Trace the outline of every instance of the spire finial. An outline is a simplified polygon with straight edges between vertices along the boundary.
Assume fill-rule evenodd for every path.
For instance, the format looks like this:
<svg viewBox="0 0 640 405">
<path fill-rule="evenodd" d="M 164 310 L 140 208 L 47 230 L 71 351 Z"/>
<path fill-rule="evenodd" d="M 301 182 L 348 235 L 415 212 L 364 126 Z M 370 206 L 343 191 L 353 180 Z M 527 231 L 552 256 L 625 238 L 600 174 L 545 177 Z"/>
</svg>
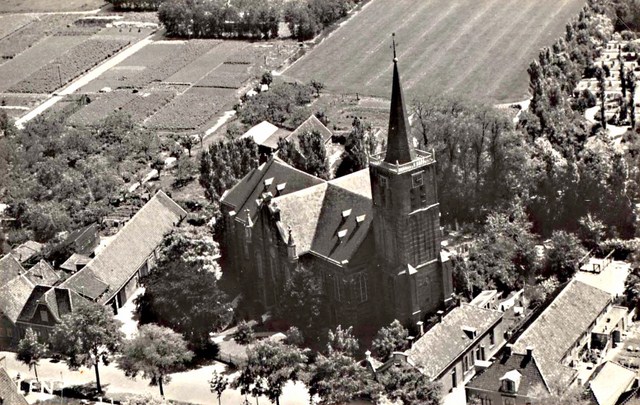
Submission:
<svg viewBox="0 0 640 405">
<path fill-rule="evenodd" d="M 395 32 L 393 33 L 392 34 L 392 40 L 393 56 L 393 60 L 395 64 L 398 61 L 396 47 L 395 34 L 396 36 Z"/>
</svg>

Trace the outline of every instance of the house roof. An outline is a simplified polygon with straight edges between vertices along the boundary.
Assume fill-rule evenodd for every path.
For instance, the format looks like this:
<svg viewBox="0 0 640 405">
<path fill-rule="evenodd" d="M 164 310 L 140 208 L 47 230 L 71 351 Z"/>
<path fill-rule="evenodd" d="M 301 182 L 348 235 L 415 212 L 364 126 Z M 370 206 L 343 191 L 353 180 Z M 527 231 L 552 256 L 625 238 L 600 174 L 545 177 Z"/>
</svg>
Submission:
<svg viewBox="0 0 640 405">
<path fill-rule="evenodd" d="M 3 367 L 0 367 L 0 402 L 3 405 L 28 405 L 28 403 L 24 397 L 19 391 L 16 385 L 7 372 Z"/>
<path fill-rule="evenodd" d="M 14 323 L 16 322 L 23 308 L 27 302 L 35 286 L 24 274 L 20 276 L 16 277 L 0 288 L 0 313 L 2 313 Z"/>
<path fill-rule="evenodd" d="M 274 197 L 286 195 L 319 184 L 324 183 L 324 181 L 316 177 L 294 168 L 288 165 L 277 157 L 274 157 L 253 170 L 232 188 L 223 194 L 221 202 L 233 208 L 237 214 L 236 218 L 246 224 L 247 209 L 252 219 L 255 219 L 259 206 L 257 200 L 261 197 L 263 193 L 270 193 Z M 284 189 L 278 191 L 278 185 L 284 185 Z M 266 186 L 265 181 L 270 184 Z"/>
<path fill-rule="evenodd" d="M 520 374 L 519 386 L 517 394 L 523 396 L 532 398 L 546 391 L 546 384 L 543 378 L 537 363 L 535 353 L 530 358 L 525 354 L 514 353 L 510 355 L 506 354 L 497 359 L 487 368 L 474 377 L 466 386 L 472 389 L 474 388 L 486 391 L 499 392 L 501 388 L 501 381 L 506 375 L 515 371 Z"/>
<path fill-rule="evenodd" d="M 287 140 L 291 140 L 297 144 L 298 137 L 304 133 L 311 132 L 317 132 L 321 135 L 324 142 L 325 143 L 331 140 L 332 133 L 313 113 L 310 117 L 301 124 L 288 136 Z"/>
<path fill-rule="evenodd" d="M 40 243 L 33 241 L 27 241 L 12 250 L 11 253 L 13 255 L 22 263 L 27 261 L 37 254 L 43 249 L 44 245 Z"/>
<path fill-rule="evenodd" d="M 451 363 L 468 349 L 476 339 L 481 337 L 485 333 L 497 322 L 502 318 L 503 313 L 496 311 L 465 304 L 455 308 L 414 343 L 411 349 L 407 351 L 410 360 L 425 374 L 433 378 L 439 376 Z M 474 328 L 477 332 L 475 339 L 466 333 L 463 328 Z"/>
<path fill-rule="evenodd" d="M 43 305 L 47 307 L 53 316 L 55 320 L 60 321 L 61 317 L 72 312 L 72 309 L 80 305 L 84 305 L 89 302 L 77 293 L 69 289 L 41 285 L 37 285 L 33 290 L 27 301 L 21 311 L 18 320 L 27 323 L 31 321 L 39 305 Z"/>
<path fill-rule="evenodd" d="M 95 246 L 93 246 L 94 242 L 97 238 L 98 228 L 98 224 L 94 223 L 79 229 L 74 230 L 69 234 L 65 240 L 64 244 L 75 244 L 76 253 L 84 255 L 88 255 L 92 253 Z"/>
<path fill-rule="evenodd" d="M 598 405 L 615 405 L 622 394 L 628 390 L 636 378 L 636 372 L 616 363 L 610 361 L 605 363 L 594 379 L 590 383 L 590 389 L 594 396 Z"/>
<path fill-rule="evenodd" d="M 60 287 L 69 288 L 83 295 L 104 303 L 110 300 L 130 278 L 134 276 L 138 269 L 161 242 L 165 235 L 169 232 L 186 216 L 186 212 L 162 191 L 158 191 L 124 226 L 115 236 L 86 266 L 63 282 Z M 109 287 L 106 292 L 96 296 L 105 284 Z"/>
<path fill-rule="evenodd" d="M 611 296 L 606 292 L 595 287 L 590 286 L 574 279 L 568 283 L 565 287 L 551 303 L 523 333 L 514 344 L 514 351 L 525 354 L 527 346 L 535 348 L 535 357 L 539 364 L 542 374 L 553 390 L 559 391 L 575 377 L 576 371 L 561 364 L 562 360 L 580 337 L 587 332 L 596 319 L 605 309 L 611 301 Z"/>
<path fill-rule="evenodd" d="M 37 264 L 32 267 L 26 272 L 26 276 L 35 284 L 39 284 L 52 285 L 56 284 L 60 279 L 60 277 L 50 265 L 46 262 L 44 260 L 40 260 Z"/>
<path fill-rule="evenodd" d="M 274 150 L 278 148 L 278 143 L 280 139 L 289 139 L 291 135 L 291 132 L 285 129 L 279 128 L 275 132 L 259 144 L 260 145 Z"/>
<path fill-rule="evenodd" d="M 242 138 L 252 138 L 257 145 L 264 146 L 272 149 L 276 149 L 279 138 L 287 138 L 292 132 L 280 128 L 266 121 L 262 121 L 262 122 L 254 126 L 242 135 Z"/>
<path fill-rule="evenodd" d="M 61 265 L 59 267 L 64 270 L 71 272 L 75 272 L 78 271 L 78 264 L 83 266 L 87 264 L 91 261 L 91 258 L 82 254 L 74 253 Z"/>
<path fill-rule="evenodd" d="M 339 179 L 320 184 L 282 197 L 274 198 L 271 204 L 280 210 L 280 220 L 282 229 L 290 228 L 299 255 L 309 252 L 340 262 L 350 259 L 368 235 L 372 219 L 372 208 L 371 193 L 368 168 Z"/>
<path fill-rule="evenodd" d="M 13 279 L 21 274 L 25 273 L 25 270 L 16 257 L 13 256 L 13 254 L 8 254 L 0 258 L 0 286 L 9 281 Z"/>
</svg>

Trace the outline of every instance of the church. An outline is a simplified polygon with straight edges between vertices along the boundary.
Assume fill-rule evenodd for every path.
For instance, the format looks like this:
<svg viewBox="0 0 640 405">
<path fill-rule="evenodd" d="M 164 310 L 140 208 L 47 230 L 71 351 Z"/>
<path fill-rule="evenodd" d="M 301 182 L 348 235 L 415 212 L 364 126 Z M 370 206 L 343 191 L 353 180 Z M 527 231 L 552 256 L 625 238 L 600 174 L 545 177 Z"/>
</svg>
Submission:
<svg viewBox="0 0 640 405">
<path fill-rule="evenodd" d="M 221 203 L 225 232 L 221 248 L 226 271 L 238 280 L 248 298 L 255 304 L 257 313 L 263 313 L 278 305 L 278 291 L 298 265 L 310 270 L 321 281 L 330 315 L 326 326 L 377 327 L 396 319 L 406 324 L 422 321 L 446 305 L 452 296 L 452 267 L 445 252 L 441 251 L 442 236 L 435 170 L 435 157 L 433 153 L 416 149 L 412 140 L 397 60 L 394 56 L 392 91 L 386 152 L 370 157 L 369 167 L 346 176 L 326 181 L 293 168 L 275 156 L 252 171 L 222 196 Z"/>
</svg>

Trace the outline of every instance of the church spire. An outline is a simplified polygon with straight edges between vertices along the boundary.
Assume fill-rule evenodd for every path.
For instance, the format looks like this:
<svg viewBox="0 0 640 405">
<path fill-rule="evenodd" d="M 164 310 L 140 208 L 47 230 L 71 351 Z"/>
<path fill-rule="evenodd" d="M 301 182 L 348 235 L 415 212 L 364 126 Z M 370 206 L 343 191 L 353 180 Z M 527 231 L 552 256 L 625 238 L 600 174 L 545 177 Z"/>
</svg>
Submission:
<svg viewBox="0 0 640 405">
<path fill-rule="evenodd" d="M 401 164 L 409 162 L 415 159 L 416 155 L 409 135 L 410 128 L 404 102 L 404 96 L 400 82 L 400 78 L 397 63 L 398 61 L 396 52 L 395 33 L 393 35 L 393 52 L 394 56 L 393 63 L 393 78 L 391 104 L 388 133 L 387 149 L 384 161 L 393 164 L 397 163 Z"/>
</svg>

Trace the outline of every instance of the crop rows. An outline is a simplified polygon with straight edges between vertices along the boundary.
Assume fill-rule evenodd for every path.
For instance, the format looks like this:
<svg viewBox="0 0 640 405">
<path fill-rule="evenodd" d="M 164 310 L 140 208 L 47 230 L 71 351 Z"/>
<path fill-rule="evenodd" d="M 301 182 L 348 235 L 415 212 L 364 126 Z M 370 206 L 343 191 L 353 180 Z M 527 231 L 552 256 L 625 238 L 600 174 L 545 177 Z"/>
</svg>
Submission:
<svg viewBox="0 0 640 405">
<path fill-rule="evenodd" d="M 216 41 L 196 40 L 192 40 L 173 54 L 163 59 L 156 59 L 154 63 L 139 73 L 135 75 L 125 82 L 121 87 L 138 88 L 142 88 L 154 81 L 162 81 L 172 75 L 208 51 L 215 45 Z"/>
<path fill-rule="evenodd" d="M 0 57 L 5 58 L 12 58 L 35 44 L 42 39 L 50 35 L 54 35 L 66 28 L 66 25 L 72 23 L 77 17 L 66 15 L 47 15 L 40 17 L 40 20 L 29 23 L 0 40 Z"/>
<path fill-rule="evenodd" d="M 225 63 L 230 64 L 254 64 L 260 62 L 260 59 L 264 57 L 266 50 L 263 46 L 249 46 L 239 49 L 231 55 L 225 60 Z"/>
<path fill-rule="evenodd" d="M 192 88 L 178 96 L 148 119 L 144 124 L 148 128 L 159 130 L 194 130 L 199 128 L 209 120 L 226 105 L 234 100 L 235 91 L 226 89 L 208 88 Z"/>
<path fill-rule="evenodd" d="M 171 101 L 177 94 L 173 91 L 159 91 L 155 92 L 147 93 L 137 96 L 122 107 L 123 111 L 130 114 L 134 122 L 140 123 Z"/>
<path fill-rule="evenodd" d="M 196 87 L 214 87 L 234 89 L 238 89 L 251 78 L 252 74 L 249 70 L 249 66 L 242 64 L 227 64 L 225 63 L 216 68 L 195 84 Z"/>
<path fill-rule="evenodd" d="M 0 16 L 0 38 L 3 38 L 17 30 L 21 28 L 35 19 L 34 15 L 24 14 L 18 15 L 6 15 Z"/>
<path fill-rule="evenodd" d="M 82 127 L 87 126 L 94 126 L 98 124 L 111 113 L 121 108 L 137 96 L 129 91 L 115 91 L 113 92 L 100 94 L 96 96 L 91 96 L 91 102 L 72 115 L 68 120 L 69 124 Z"/>
<path fill-rule="evenodd" d="M 130 43 L 126 40 L 102 39 L 94 39 L 92 38 L 80 44 L 62 55 L 17 84 L 10 89 L 11 92 L 26 93 L 50 93 L 89 70 L 97 64 L 111 56 Z"/>
<path fill-rule="evenodd" d="M 41 102 L 44 98 L 44 96 L 19 94 L 0 94 L 0 105 L 7 106 L 32 107 Z"/>
</svg>

